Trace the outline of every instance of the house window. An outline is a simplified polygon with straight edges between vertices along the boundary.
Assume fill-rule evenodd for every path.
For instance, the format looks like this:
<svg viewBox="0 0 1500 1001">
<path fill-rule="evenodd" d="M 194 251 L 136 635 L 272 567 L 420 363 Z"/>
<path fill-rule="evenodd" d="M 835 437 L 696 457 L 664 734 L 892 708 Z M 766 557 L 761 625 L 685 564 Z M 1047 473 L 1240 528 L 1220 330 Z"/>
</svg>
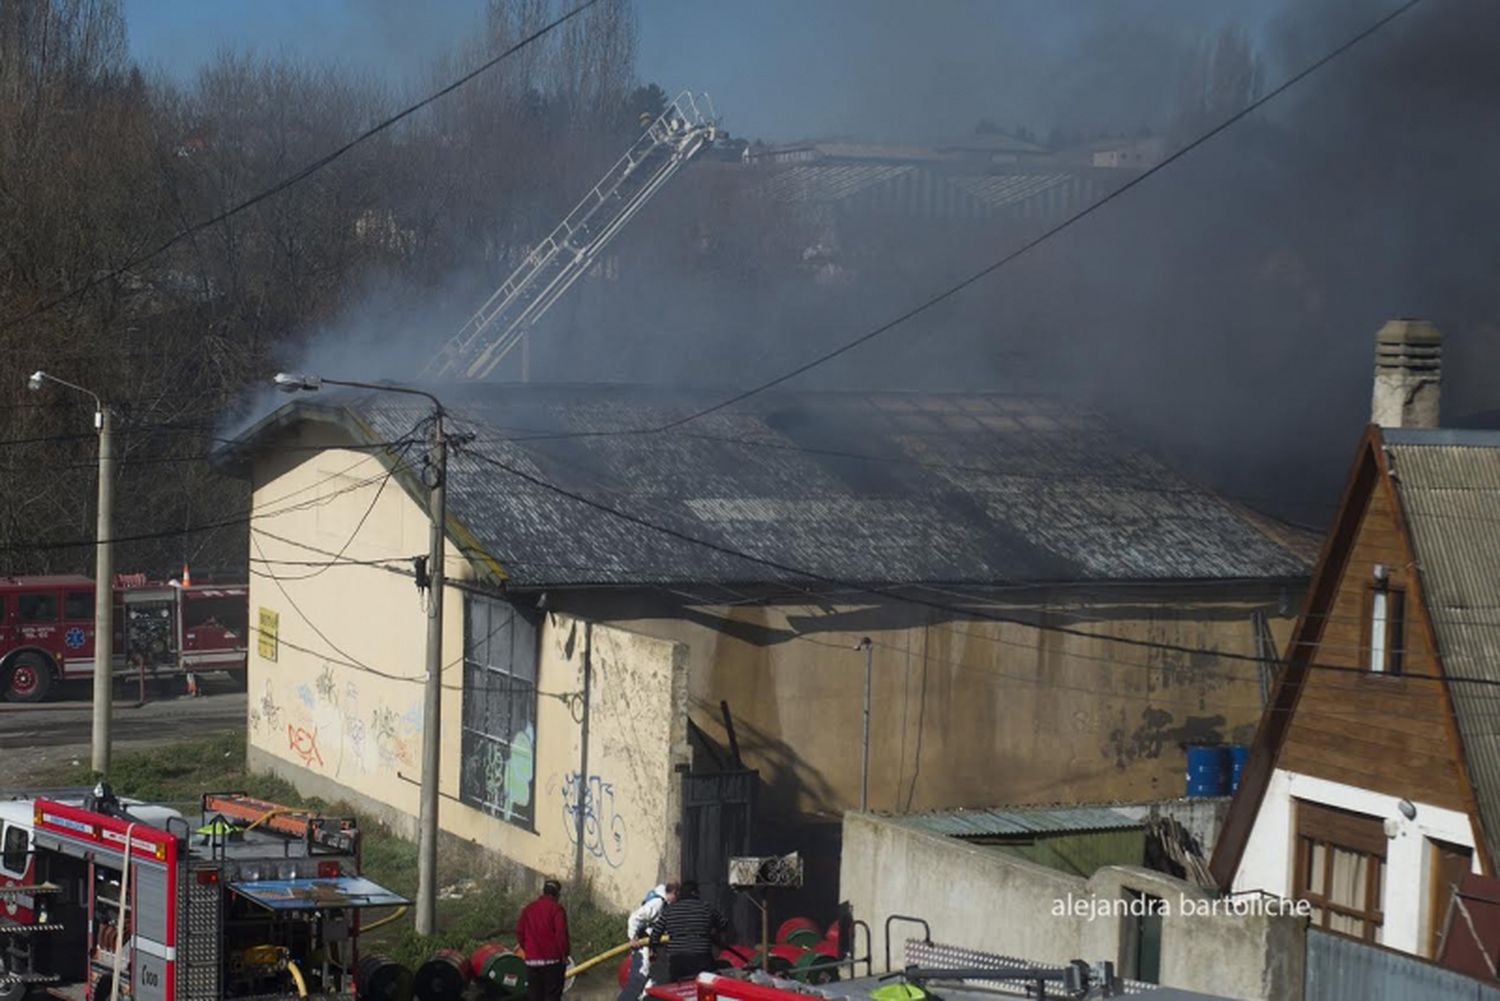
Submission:
<svg viewBox="0 0 1500 1001">
<path fill-rule="evenodd" d="M 27 869 L 28 861 L 29 841 L 26 828 L 15 825 L 7 825 L 4 831 L 3 842 L 0 846 L 0 868 L 16 875 L 23 875 Z"/>
<path fill-rule="evenodd" d="M 1295 896 L 1312 904 L 1312 925 L 1370 942 L 1376 941 L 1383 921 L 1381 903 L 1386 871 L 1386 839 L 1381 819 L 1297 800 L 1297 836 L 1295 858 Z"/>
<path fill-rule="evenodd" d="M 1405 591 L 1378 585 L 1371 588 L 1369 593 L 1366 636 L 1369 653 L 1369 670 L 1375 673 L 1401 674 L 1403 667 L 1403 658 L 1405 639 Z"/>
<path fill-rule="evenodd" d="M 537 616 L 502 600 L 471 596 L 465 598 L 465 629 L 460 800 L 515 825 L 531 829 L 535 818 L 535 734 L 538 645 Z"/>
</svg>

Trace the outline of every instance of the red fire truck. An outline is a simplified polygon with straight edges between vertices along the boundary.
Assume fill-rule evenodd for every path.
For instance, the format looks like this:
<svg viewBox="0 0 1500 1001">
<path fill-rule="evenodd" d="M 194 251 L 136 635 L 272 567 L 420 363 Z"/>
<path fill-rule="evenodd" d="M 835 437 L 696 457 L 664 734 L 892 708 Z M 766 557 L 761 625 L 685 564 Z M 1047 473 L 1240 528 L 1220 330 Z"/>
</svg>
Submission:
<svg viewBox="0 0 1500 1001">
<path fill-rule="evenodd" d="M 117 798 L 102 785 L 89 793 L 75 791 L 0 799 L 0 1001 L 39 994 L 90 1001 L 110 998 L 117 980 L 119 997 L 139 1001 L 215 1001 L 220 998 L 349 996 L 362 978 L 378 981 L 387 963 L 374 956 L 361 963 L 358 947 L 361 909 L 405 905 L 409 901 L 360 876 L 360 834 L 353 820 L 305 813 L 235 793 L 203 796 L 200 815 L 189 818 L 176 810 Z"/>
<path fill-rule="evenodd" d="M 117 676 L 154 678 L 191 671 L 227 670 L 243 676 L 248 650 L 248 586 L 214 584 L 190 586 L 148 580 L 144 575 L 118 575 L 114 587 L 114 669 Z M 82 575 L 0 577 L 0 696 L 9 701 L 34 702 L 44 700 L 59 682 L 91 678 L 94 670 L 95 582 Z"/>
</svg>

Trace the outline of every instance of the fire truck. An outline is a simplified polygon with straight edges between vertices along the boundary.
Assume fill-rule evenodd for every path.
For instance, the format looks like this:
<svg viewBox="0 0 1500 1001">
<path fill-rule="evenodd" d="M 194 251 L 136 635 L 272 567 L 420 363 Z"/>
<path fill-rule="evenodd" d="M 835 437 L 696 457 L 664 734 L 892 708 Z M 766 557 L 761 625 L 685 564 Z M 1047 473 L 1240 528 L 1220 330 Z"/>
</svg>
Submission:
<svg viewBox="0 0 1500 1001">
<path fill-rule="evenodd" d="M 315 815 L 234 793 L 203 795 L 197 816 L 189 817 L 174 809 L 118 798 L 103 784 L 93 790 L 14 795 L 0 799 L 0 1001 L 46 996 L 86 1001 L 214 1001 L 221 998 L 349 997 L 360 979 L 378 974 L 378 956 L 359 963 L 360 914 L 364 908 L 402 906 L 409 901 L 360 876 L 360 833 L 353 819 Z"/>
<path fill-rule="evenodd" d="M 248 649 L 248 587 L 244 585 L 196 585 L 148 580 L 144 574 L 117 575 L 114 582 L 114 670 L 117 677 L 152 679 L 195 671 L 231 671 L 243 679 Z M 78 575 L 0 577 L 0 699 L 22 702 L 41 702 L 61 682 L 92 678 L 94 667 L 95 585 L 90 578 Z"/>
</svg>

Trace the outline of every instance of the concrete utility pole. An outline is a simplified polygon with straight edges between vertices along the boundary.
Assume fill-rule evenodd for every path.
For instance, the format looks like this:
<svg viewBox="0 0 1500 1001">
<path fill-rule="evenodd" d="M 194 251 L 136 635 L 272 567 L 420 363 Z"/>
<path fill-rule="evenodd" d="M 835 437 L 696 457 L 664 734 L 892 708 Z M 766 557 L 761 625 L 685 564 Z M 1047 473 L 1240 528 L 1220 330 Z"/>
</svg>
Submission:
<svg viewBox="0 0 1500 1001">
<path fill-rule="evenodd" d="M 87 389 L 39 370 L 28 378 L 28 388 L 34 391 L 51 382 L 87 395 L 95 401 L 95 426 L 99 436 L 98 453 L 98 489 L 96 535 L 95 613 L 92 733 L 92 771 L 102 774 L 107 773 L 110 763 L 113 666 L 113 589 L 112 513 L 113 474 L 112 415 L 99 396 Z"/>
<path fill-rule="evenodd" d="M 418 935 L 434 934 L 437 866 L 436 856 L 439 831 L 438 814 L 440 801 L 441 725 L 446 528 L 446 439 L 443 426 L 443 406 L 438 398 L 424 391 L 401 386 L 322 378 L 315 375 L 278 373 L 272 381 L 285 392 L 318 391 L 324 384 L 420 396 L 433 403 L 433 437 L 427 466 L 423 471 L 422 480 L 429 490 L 430 544 L 428 560 L 428 595 L 421 782 L 419 797 L 418 887 L 414 925 Z"/>
<path fill-rule="evenodd" d="M 864 637 L 858 646 L 865 651 L 865 672 L 863 702 L 863 726 L 860 811 L 867 812 L 869 807 L 869 764 L 873 641 L 868 637 Z"/>
<path fill-rule="evenodd" d="M 434 433 L 429 466 L 437 482 L 431 483 L 430 506 L 431 530 L 429 564 L 427 659 L 424 698 L 424 735 L 419 812 L 418 894 L 415 927 L 419 935 L 435 934 L 436 861 L 441 753 L 440 739 L 443 618 L 445 579 L 445 520 L 446 443 L 443 435 L 441 406 L 439 404 L 434 420 Z"/>
</svg>

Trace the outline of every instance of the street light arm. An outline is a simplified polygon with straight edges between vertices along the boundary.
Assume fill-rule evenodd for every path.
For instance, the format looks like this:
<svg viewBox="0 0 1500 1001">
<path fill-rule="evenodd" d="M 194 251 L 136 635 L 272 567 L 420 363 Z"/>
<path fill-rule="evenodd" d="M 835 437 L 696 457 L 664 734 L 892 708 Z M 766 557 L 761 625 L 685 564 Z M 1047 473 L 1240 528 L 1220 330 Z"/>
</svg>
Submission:
<svg viewBox="0 0 1500 1001">
<path fill-rule="evenodd" d="M 95 401 L 97 410 L 102 413 L 106 408 L 100 396 L 88 389 L 40 370 L 32 374 L 28 381 L 28 385 L 33 389 L 39 389 L 42 381 L 49 381 L 88 395 Z"/>
<path fill-rule="evenodd" d="M 385 383 L 380 384 L 349 380 L 332 379 L 319 376 L 282 373 L 278 373 L 274 380 L 279 387 L 294 392 L 300 389 L 314 391 L 322 385 L 330 385 L 420 396 L 431 402 L 439 414 L 445 412 L 442 403 L 436 396 L 423 390 Z"/>
</svg>

